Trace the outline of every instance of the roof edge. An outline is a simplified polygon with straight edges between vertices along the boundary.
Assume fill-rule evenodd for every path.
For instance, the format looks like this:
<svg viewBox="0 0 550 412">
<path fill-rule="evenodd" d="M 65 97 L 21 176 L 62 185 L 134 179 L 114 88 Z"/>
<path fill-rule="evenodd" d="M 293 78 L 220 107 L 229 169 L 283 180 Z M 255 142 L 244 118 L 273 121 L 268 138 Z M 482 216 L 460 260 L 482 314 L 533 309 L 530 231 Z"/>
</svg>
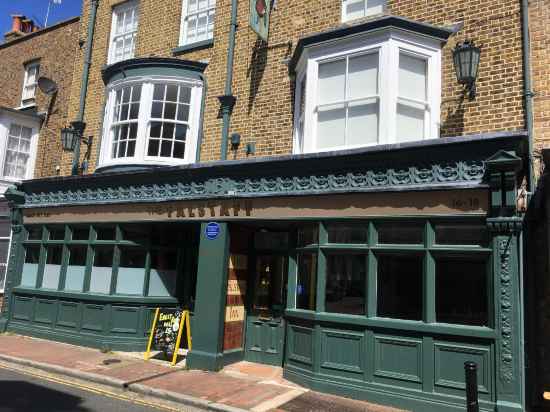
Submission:
<svg viewBox="0 0 550 412">
<path fill-rule="evenodd" d="M 60 28 L 64 26 L 78 22 L 81 18 L 81 16 L 75 16 L 68 19 L 59 22 L 55 24 L 39 30 L 35 32 L 26 34 L 23 36 L 7 42 L 0 43 L 0 50 L 33 38 L 38 36 Z"/>
</svg>

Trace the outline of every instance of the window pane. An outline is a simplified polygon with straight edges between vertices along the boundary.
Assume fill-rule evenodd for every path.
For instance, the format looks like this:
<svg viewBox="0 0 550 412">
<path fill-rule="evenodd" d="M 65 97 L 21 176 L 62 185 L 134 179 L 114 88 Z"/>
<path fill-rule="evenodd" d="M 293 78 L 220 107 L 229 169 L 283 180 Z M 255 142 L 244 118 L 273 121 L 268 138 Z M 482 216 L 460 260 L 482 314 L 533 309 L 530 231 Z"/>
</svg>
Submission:
<svg viewBox="0 0 550 412">
<path fill-rule="evenodd" d="M 177 251 L 151 251 L 151 265 L 149 285 L 148 296 L 175 296 L 176 290 L 177 268 Z"/>
<path fill-rule="evenodd" d="M 98 240 L 115 240 L 116 234 L 115 228 L 113 227 L 107 227 L 99 226 L 101 227 L 96 227 L 97 239 Z"/>
<path fill-rule="evenodd" d="M 318 243 L 319 234 L 318 231 L 319 229 L 317 224 L 310 225 L 301 227 L 297 230 L 297 247 L 303 247 L 314 244 Z"/>
<path fill-rule="evenodd" d="M 317 268 L 317 254 L 307 253 L 302 253 L 298 255 L 298 266 L 296 292 L 296 308 L 300 309 L 316 311 L 316 290 Z"/>
<path fill-rule="evenodd" d="M 425 133 L 424 127 L 425 117 L 425 110 L 404 104 L 398 103 L 397 106 L 397 115 L 396 138 L 399 142 L 403 142 L 420 140 L 424 139 Z"/>
<path fill-rule="evenodd" d="M 364 17 L 365 13 L 365 0 L 345 0 L 344 6 L 345 8 L 345 15 L 347 20 L 350 20 L 359 18 Z"/>
<path fill-rule="evenodd" d="M 357 315 L 363 315 L 366 313 L 365 309 L 366 271 L 366 256 L 362 255 L 333 255 L 327 257 L 326 289 L 325 308 L 327 312 Z"/>
<path fill-rule="evenodd" d="M 132 224 L 128 225 L 121 226 L 122 235 L 124 240 L 134 242 L 140 244 L 144 244 L 148 242 L 150 231 L 150 226 L 141 224 Z"/>
<path fill-rule="evenodd" d="M 73 227 L 72 230 L 72 240 L 84 241 L 89 239 L 89 227 L 87 226 L 85 227 Z"/>
<path fill-rule="evenodd" d="M 0 218 L 0 237 L 7 237 L 9 238 L 11 234 L 11 223 L 9 219 L 4 219 Z"/>
<path fill-rule="evenodd" d="M 383 244 L 422 244 L 424 237 L 424 223 L 413 223 L 395 222 L 393 223 L 385 223 L 377 225 L 378 233 L 378 243 Z"/>
<path fill-rule="evenodd" d="M 47 289 L 52 289 L 57 290 L 59 286 L 59 280 L 62 260 L 62 256 L 63 246 L 49 246 L 47 249 L 46 264 L 45 264 L 42 282 L 42 288 Z"/>
<path fill-rule="evenodd" d="M 26 228 L 28 235 L 27 239 L 30 240 L 41 240 L 42 238 L 42 227 L 40 226 L 28 226 L 30 227 L 26 227 Z"/>
<path fill-rule="evenodd" d="M 117 294 L 137 295 L 142 295 L 145 276 L 145 267 L 146 251 L 142 249 L 130 248 L 122 248 L 120 254 L 120 261 L 117 278 L 116 291 Z"/>
<path fill-rule="evenodd" d="M 348 121 L 347 128 L 346 145 L 350 146 L 357 145 L 373 144 L 378 142 L 379 118 L 379 106 L 377 102 L 376 103 L 365 105 L 354 105 L 349 107 L 348 112 Z"/>
<path fill-rule="evenodd" d="M 368 240 L 367 239 L 367 226 L 363 224 L 327 224 L 328 239 L 328 243 L 360 244 L 366 244 Z"/>
<path fill-rule="evenodd" d="M 377 304 L 379 317 L 413 320 L 422 320 L 422 288 L 423 258 L 418 256 L 391 256 L 385 255 L 378 258 L 377 295 L 378 299 Z"/>
<path fill-rule="evenodd" d="M 436 242 L 437 244 L 446 245 L 478 245 L 485 246 L 489 243 L 487 228 L 483 225 L 452 223 L 435 224 Z"/>
<path fill-rule="evenodd" d="M 21 286 L 26 287 L 36 287 L 37 275 L 40 258 L 40 246 L 27 246 L 26 248 L 25 261 L 22 272 Z"/>
<path fill-rule="evenodd" d="M 324 104 L 344 101 L 345 95 L 345 85 L 346 63 L 346 59 L 336 61 L 327 63 L 323 63 L 319 65 L 319 104 Z"/>
<path fill-rule="evenodd" d="M 383 13 L 384 11 L 384 7 L 386 3 L 386 0 L 367 0 L 367 6 L 366 15 L 370 15 Z"/>
<path fill-rule="evenodd" d="M 369 54 L 355 57 L 349 59 L 348 78 L 348 99 L 353 99 L 363 97 L 376 95 L 378 92 L 378 53 Z"/>
<path fill-rule="evenodd" d="M 9 239 L 1 239 L 0 242 L 0 264 L 6 264 L 8 260 L 8 256 L 10 241 Z"/>
<path fill-rule="evenodd" d="M 345 145 L 345 136 L 346 110 L 342 106 L 342 108 L 326 110 L 319 110 L 318 115 L 317 146 L 318 149 L 328 149 Z"/>
<path fill-rule="evenodd" d="M 65 285 L 64 289 L 67 291 L 82 292 L 83 290 L 85 271 L 86 268 L 87 246 L 72 246 L 69 250 L 69 264 L 66 273 Z"/>
<path fill-rule="evenodd" d="M 400 54 L 399 61 L 399 69 L 398 92 L 400 97 L 404 97 L 422 101 L 427 101 L 427 86 L 426 82 L 427 78 L 427 65 L 426 60 L 404 54 Z"/>
<path fill-rule="evenodd" d="M 110 290 L 112 270 L 113 260 L 113 247 L 96 247 L 94 251 L 94 261 L 91 274 L 90 283 L 90 292 L 93 293 L 109 294 Z"/>
<path fill-rule="evenodd" d="M 65 235 L 65 231 L 64 227 L 50 227 L 49 229 L 48 227 L 49 233 L 49 239 L 52 240 L 64 240 Z"/>
<path fill-rule="evenodd" d="M 488 302 L 487 279 L 487 262 L 460 257 L 461 258 L 450 258 L 438 259 L 436 263 L 436 314 L 437 322 L 481 326 L 488 326 Z"/>
</svg>

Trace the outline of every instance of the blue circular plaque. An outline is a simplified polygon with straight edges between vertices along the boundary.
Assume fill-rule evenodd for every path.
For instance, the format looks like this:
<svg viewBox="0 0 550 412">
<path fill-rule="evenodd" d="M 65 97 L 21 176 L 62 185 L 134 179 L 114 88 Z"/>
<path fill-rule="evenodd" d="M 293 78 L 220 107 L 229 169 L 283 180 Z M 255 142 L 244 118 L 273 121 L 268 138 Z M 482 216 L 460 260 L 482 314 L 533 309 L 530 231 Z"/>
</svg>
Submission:
<svg viewBox="0 0 550 412">
<path fill-rule="evenodd" d="M 212 222 L 207 224 L 205 231 L 206 238 L 209 240 L 214 240 L 218 238 L 220 234 L 221 230 L 220 226 L 218 223 Z"/>
</svg>

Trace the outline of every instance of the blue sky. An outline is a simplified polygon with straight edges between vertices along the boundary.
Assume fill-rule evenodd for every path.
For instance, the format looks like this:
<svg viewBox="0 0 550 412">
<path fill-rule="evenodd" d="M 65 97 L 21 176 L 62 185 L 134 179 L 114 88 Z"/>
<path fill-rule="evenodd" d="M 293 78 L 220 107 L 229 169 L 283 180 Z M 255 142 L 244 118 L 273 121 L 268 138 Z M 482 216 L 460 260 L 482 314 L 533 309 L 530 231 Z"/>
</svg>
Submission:
<svg viewBox="0 0 550 412">
<path fill-rule="evenodd" d="M 15 14 L 22 14 L 38 22 L 41 27 L 43 27 L 49 0 L 0 0 L 0 40 L 3 40 L 3 34 L 11 29 L 11 19 L 10 15 Z M 55 23 L 80 14 L 82 2 L 82 0 L 62 0 L 61 4 L 52 4 L 48 24 L 49 26 Z"/>
</svg>

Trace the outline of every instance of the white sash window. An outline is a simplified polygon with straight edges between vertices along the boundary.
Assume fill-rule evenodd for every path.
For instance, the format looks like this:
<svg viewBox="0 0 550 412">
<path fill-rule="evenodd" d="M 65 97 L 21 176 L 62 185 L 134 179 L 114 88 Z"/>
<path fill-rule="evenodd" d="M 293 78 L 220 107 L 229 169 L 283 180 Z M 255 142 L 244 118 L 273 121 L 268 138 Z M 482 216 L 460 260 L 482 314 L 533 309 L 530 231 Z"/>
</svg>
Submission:
<svg viewBox="0 0 550 412">
<path fill-rule="evenodd" d="M 369 16 L 383 13 L 385 9 L 386 4 L 386 0 L 342 0 L 342 21 L 346 22 L 349 21 Z"/>
<path fill-rule="evenodd" d="M 212 39 L 213 37 L 215 12 L 216 10 L 216 0 L 183 0 L 182 25 L 181 29 L 180 44 L 185 45 L 191 44 Z"/>
<path fill-rule="evenodd" d="M 21 106 L 26 107 L 34 105 L 36 101 L 36 95 L 37 85 L 39 74 L 39 68 L 40 66 L 38 62 L 34 62 L 26 65 L 25 68 L 24 80 L 22 93 Z"/>
<path fill-rule="evenodd" d="M 133 58 L 135 54 L 136 38 L 138 27 L 138 1 L 132 1 L 115 7 L 113 11 L 111 33 L 111 37 L 108 64 L 113 64 L 120 61 Z"/>
</svg>

